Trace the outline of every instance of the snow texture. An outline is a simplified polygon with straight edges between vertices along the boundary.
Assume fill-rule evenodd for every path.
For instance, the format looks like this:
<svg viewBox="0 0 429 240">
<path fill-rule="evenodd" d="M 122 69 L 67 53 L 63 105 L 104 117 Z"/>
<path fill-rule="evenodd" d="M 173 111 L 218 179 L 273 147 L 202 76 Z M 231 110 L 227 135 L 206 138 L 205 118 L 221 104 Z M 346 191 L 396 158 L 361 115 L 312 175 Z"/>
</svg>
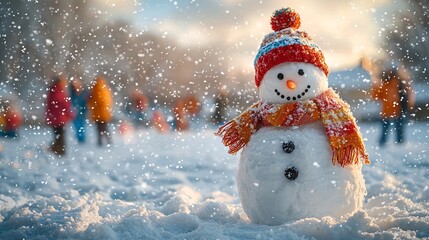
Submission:
<svg viewBox="0 0 429 240">
<path fill-rule="evenodd" d="M 94 141 L 82 147 L 72 140 L 72 131 L 67 132 L 69 137 L 68 156 L 58 159 L 44 150 L 51 139 L 51 134 L 44 128 L 23 130 L 18 141 L 0 140 L 4 150 L 0 152 L 0 239 L 244 239 L 306 239 L 310 238 L 325 239 L 411 239 L 429 237 L 428 137 L 429 133 L 427 122 L 409 126 L 406 137 L 410 142 L 403 145 L 391 144 L 382 149 L 376 148 L 380 125 L 361 125 L 372 164 L 363 167 L 367 193 L 362 209 L 346 220 L 338 220 L 328 217 L 293 220 L 277 226 L 260 225 L 250 222 L 239 203 L 235 179 L 239 157 L 228 155 L 217 137 L 213 136 L 214 129 L 208 129 L 200 132 L 176 133 L 165 135 L 150 131 L 139 131 L 127 137 L 114 135 L 114 145 L 110 148 L 97 148 Z"/>
<path fill-rule="evenodd" d="M 256 132 L 242 152 L 238 169 L 237 181 L 239 194 L 244 210 L 253 222 L 271 225 L 276 225 L 292 220 L 298 220 L 304 218 L 315 217 L 319 218 L 329 216 L 339 220 L 343 217 L 347 217 L 361 208 L 366 190 L 364 180 L 361 172 L 362 164 L 344 167 L 338 165 L 334 166 L 331 160 L 332 154 L 326 134 L 320 121 L 314 123 L 292 128 L 281 128 L 269 127 L 263 128 Z M 282 147 L 283 143 L 287 143 L 292 141 L 296 148 L 290 153 L 285 152 Z M 298 174 L 296 179 L 290 179 L 285 176 L 286 171 L 293 168 Z"/>
</svg>

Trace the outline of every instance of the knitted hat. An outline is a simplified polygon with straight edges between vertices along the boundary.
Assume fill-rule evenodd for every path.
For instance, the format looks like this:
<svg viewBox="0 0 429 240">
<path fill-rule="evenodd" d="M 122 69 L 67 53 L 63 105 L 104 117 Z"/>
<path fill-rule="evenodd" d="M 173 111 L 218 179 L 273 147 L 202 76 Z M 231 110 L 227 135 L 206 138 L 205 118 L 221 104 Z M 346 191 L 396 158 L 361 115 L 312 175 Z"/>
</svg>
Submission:
<svg viewBox="0 0 429 240">
<path fill-rule="evenodd" d="M 325 61 L 323 54 L 319 47 L 315 44 L 307 33 L 303 31 L 297 31 L 301 24 L 300 17 L 295 11 L 289 8 L 281 8 L 283 9 L 276 10 L 271 18 L 271 26 L 274 31 L 265 36 L 260 46 L 254 62 L 255 70 L 255 82 L 257 87 L 259 88 L 263 77 L 269 69 L 279 64 L 286 62 L 301 62 L 310 63 L 321 69 L 327 77 L 329 71 Z"/>
</svg>

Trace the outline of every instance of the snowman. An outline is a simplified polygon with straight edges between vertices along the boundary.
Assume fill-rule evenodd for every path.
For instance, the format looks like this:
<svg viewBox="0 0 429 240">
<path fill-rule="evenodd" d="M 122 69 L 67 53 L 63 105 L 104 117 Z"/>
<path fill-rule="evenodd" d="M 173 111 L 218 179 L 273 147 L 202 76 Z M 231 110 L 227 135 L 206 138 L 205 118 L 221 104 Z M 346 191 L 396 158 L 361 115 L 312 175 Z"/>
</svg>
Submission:
<svg viewBox="0 0 429 240">
<path fill-rule="evenodd" d="M 274 12 L 270 22 L 274 32 L 265 36 L 255 59 L 255 82 L 259 92 L 260 100 L 236 118 L 230 121 L 220 128 L 216 134 L 222 137 L 224 144 L 229 147 L 229 153 L 234 154 L 242 149 L 237 176 L 238 191 L 243 208 L 251 221 L 262 224 L 277 225 L 293 220 L 312 217 L 319 218 L 328 216 L 340 221 L 350 216 L 361 208 L 366 191 L 361 169 L 362 165 L 369 162 L 359 130 L 347 104 L 329 87 L 327 78 L 329 71 L 322 52 L 305 31 L 297 31 L 300 26 L 300 16 L 291 8 L 284 8 Z"/>
</svg>

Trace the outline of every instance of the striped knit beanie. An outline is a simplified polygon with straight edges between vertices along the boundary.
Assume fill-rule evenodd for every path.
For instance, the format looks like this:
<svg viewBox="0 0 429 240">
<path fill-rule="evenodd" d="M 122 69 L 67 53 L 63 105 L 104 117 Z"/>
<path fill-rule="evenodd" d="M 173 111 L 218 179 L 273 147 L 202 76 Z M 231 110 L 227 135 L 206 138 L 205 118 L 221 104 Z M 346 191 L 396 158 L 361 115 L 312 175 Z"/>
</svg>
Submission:
<svg viewBox="0 0 429 240">
<path fill-rule="evenodd" d="M 279 64 L 286 62 L 301 62 L 310 63 L 321 69 L 327 77 L 329 71 L 325 61 L 323 54 L 320 48 L 315 44 L 307 33 L 303 31 L 297 31 L 301 24 L 300 17 L 295 11 L 289 8 L 281 8 L 283 9 L 276 10 L 271 18 L 271 26 L 274 32 L 269 34 L 264 37 L 254 61 L 255 71 L 255 82 L 257 87 L 259 88 L 263 77 L 269 69 Z"/>
</svg>

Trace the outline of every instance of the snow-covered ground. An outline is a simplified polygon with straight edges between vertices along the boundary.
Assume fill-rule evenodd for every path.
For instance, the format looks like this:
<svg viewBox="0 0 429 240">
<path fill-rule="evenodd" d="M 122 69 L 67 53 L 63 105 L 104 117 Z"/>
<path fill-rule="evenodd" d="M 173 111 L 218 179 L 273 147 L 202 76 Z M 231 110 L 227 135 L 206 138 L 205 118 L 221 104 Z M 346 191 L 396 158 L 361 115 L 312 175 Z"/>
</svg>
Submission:
<svg viewBox="0 0 429 240">
<path fill-rule="evenodd" d="M 407 130 L 407 143 L 402 145 L 390 144 L 380 150 L 377 145 L 380 126 L 373 123 L 361 125 L 372 164 L 363 167 L 368 192 L 363 209 L 344 222 L 337 222 L 331 218 L 298 220 L 278 226 L 257 225 L 249 222 L 239 203 L 235 180 L 238 157 L 228 155 L 219 138 L 214 137 L 212 128 L 196 131 L 163 135 L 150 130 L 114 136 L 114 145 L 109 148 L 97 148 L 93 139 L 83 146 L 77 144 L 72 137 L 72 130 L 68 132 L 68 156 L 59 158 L 45 151 L 51 139 L 50 131 L 42 128 L 22 130 L 21 137 L 18 141 L 0 140 L 3 149 L 0 154 L 0 239 L 305 239 L 313 237 L 319 239 L 409 239 L 429 237 L 429 136 L 428 122 L 412 124 Z"/>
</svg>

